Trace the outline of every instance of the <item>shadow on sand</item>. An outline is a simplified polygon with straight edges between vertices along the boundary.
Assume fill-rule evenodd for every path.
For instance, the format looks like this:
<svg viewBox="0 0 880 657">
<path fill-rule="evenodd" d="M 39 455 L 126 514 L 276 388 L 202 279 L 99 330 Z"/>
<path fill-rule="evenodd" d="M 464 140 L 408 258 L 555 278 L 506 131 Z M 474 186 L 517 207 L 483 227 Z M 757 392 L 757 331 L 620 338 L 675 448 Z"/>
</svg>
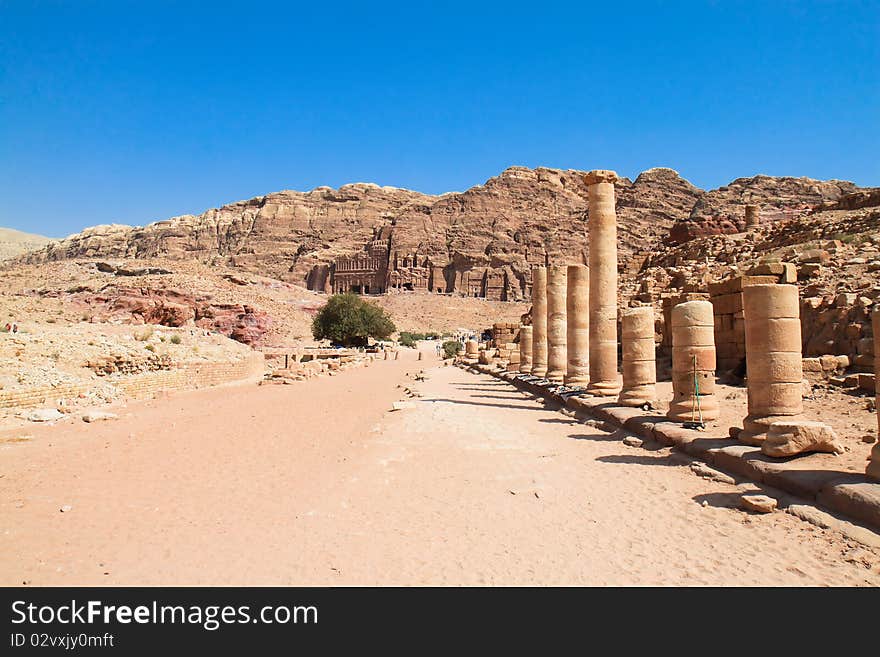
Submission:
<svg viewBox="0 0 880 657">
<path fill-rule="evenodd" d="M 542 406 L 526 405 L 520 405 L 496 403 L 482 402 L 442 398 L 432 398 L 421 400 L 427 402 L 440 402 L 461 405 L 469 405 L 494 407 L 528 411 L 543 411 L 552 410 Z"/>
<path fill-rule="evenodd" d="M 667 466 L 682 466 L 681 462 L 674 460 L 668 455 L 662 455 L 654 456 L 635 454 L 622 454 L 596 457 L 596 461 L 605 463 L 626 464 L 652 465 Z"/>
</svg>

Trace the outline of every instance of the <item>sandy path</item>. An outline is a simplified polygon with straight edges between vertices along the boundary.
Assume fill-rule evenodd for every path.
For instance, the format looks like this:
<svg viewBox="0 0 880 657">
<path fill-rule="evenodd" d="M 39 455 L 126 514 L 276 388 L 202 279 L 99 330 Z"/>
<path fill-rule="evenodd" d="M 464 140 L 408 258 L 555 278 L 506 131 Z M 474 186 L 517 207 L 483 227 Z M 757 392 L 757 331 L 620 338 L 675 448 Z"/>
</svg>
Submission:
<svg viewBox="0 0 880 657">
<path fill-rule="evenodd" d="M 12 584 L 244 584 L 880 584 L 880 561 L 876 552 L 783 513 L 757 517 L 726 507 L 738 495 L 735 487 L 698 478 L 663 452 L 632 449 L 603 433 L 549 411 L 502 382 L 449 367 L 431 369 L 414 408 L 387 414 L 400 382 L 420 365 L 409 351 L 405 359 L 294 386 L 229 388 L 191 393 L 129 409 L 132 415 L 99 427 L 60 427 L 2 452 L 0 582 Z M 74 506 L 68 514 L 57 511 L 64 503 Z"/>
</svg>

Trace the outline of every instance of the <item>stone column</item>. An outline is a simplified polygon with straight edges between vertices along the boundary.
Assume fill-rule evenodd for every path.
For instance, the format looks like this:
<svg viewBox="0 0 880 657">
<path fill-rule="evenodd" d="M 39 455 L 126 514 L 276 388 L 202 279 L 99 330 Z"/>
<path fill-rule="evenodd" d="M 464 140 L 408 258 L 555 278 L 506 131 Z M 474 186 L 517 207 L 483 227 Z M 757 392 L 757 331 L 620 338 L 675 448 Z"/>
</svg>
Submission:
<svg viewBox="0 0 880 657">
<path fill-rule="evenodd" d="M 547 379 L 554 383 L 562 384 L 566 375 L 567 365 L 566 283 L 567 271 L 566 266 L 555 266 L 548 267 L 547 298 L 548 364 Z"/>
<path fill-rule="evenodd" d="M 520 367 L 519 372 L 523 374 L 531 374 L 532 368 L 532 326 L 522 325 L 519 332 Z"/>
<path fill-rule="evenodd" d="M 760 209 L 758 205 L 746 205 L 745 210 L 745 218 L 746 228 L 754 228 L 760 224 Z"/>
<path fill-rule="evenodd" d="M 743 431 L 739 433 L 739 440 L 750 445 L 760 445 L 765 439 L 770 426 L 775 420 L 789 420 L 803 412 L 803 395 L 802 347 L 798 289 L 796 285 L 761 284 L 746 286 L 742 289 L 745 326 L 748 414 L 743 423 Z"/>
<path fill-rule="evenodd" d="M 699 419 L 701 413 L 704 421 L 718 420 L 720 408 L 715 392 L 716 352 L 714 342 L 714 328 L 713 307 L 710 301 L 697 300 L 678 304 L 672 309 L 671 318 L 673 346 L 672 353 L 672 370 L 673 398 L 666 416 L 671 420 L 681 422 Z M 699 412 L 695 410 L 698 401 Z M 694 396 L 698 387 L 699 395 Z"/>
<path fill-rule="evenodd" d="M 622 341 L 623 387 L 618 399 L 620 405 L 638 407 L 646 404 L 653 405 L 656 401 L 656 379 L 655 324 L 653 307 L 644 306 L 629 309 L 623 312 L 621 330 Z"/>
<path fill-rule="evenodd" d="M 876 310 L 873 314 L 874 354 L 874 368 L 875 378 L 876 400 L 875 408 L 878 416 L 878 442 L 875 443 L 871 451 L 866 473 L 870 477 L 874 479 L 880 480 L 880 310 Z"/>
<path fill-rule="evenodd" d="M 545 267 L 534 267 L 532 271 L 533 284 L 532 289 L 532 310 L 531 314 L 532 322 L 532 375 L 544 378 L 547 373 L 548 359 L 547 336 L 547 271 Z"/>
<path fill-rule="evenodd" d="M 589 266 L 591 278 L 589 292 L 589 378 L 588 391 L 597 396 L 617 396 L 620 390 L 617 369 L 617 299 L 618 283 L 617 260 L 617 231 L 615 205 L 614 183 L 618 178 L 614 171 L 597 170 L 586 173 L 585 180 L 589 194 Z"/>
<path fill-rule="evenodd" d="M 477 360 L 479 357 L 479 346 L 477 342 L 473 340 L 467 340 L 465 347 L 465 358 L 468 360 Z"/>
<path fill-rule="evenodd" d="M 567 386 L 586 386 L 589 381 L 589 269 L 584 265 L 570 265 L 567 269 L 567 280 L 566 303 L 567 372 L 564 381 Z"/>
</svg>

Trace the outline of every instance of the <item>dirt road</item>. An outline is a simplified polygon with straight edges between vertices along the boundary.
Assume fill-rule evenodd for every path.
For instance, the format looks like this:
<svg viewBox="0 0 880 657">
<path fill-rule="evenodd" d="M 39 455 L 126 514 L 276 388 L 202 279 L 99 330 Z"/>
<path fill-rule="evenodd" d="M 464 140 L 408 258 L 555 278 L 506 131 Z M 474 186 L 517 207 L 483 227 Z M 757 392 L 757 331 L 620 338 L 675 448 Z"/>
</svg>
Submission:
<svg viewBox="0 0 880 657">
<path fill-rule="evenodd" d="M 0 455 L 0 584 L 165 584 L 310 585 L 377 584 L 591 584 L 880 585 L 880 560 L 876 551 L 782 513 L 762 516 L 736 511 L 737 487 L 698 478 L 666 452 L 627 448 L 619 439 L 548 410 L 502 382 L 449 367 L 433 367 L 410 408 L 388 412 L 412 373 L 437 362 L 431 352 L 419 363 L 411 350 L 402 359 L 292 386 L 239 386 L 187 393 L 128 407 L 126 416 L 100 425 L 70 424 L 33 431 L 32 441 L 2 444 Z"/>
</svg>

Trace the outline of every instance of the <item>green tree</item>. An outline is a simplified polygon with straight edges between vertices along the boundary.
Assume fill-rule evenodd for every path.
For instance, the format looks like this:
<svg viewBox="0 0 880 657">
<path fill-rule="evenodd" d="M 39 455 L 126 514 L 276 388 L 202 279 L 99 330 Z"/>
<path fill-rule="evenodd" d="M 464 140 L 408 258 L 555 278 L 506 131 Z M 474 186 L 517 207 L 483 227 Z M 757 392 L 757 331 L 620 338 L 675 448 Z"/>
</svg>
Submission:
<svg viewBox="0 0 880 657">
<path fill-rule="evenodd" d="M 312 322 L 312 332 L 315 340 L 328 339 L 332 342 L 346 346 L 366 346 L 369 338 L 384 339 L 396 331 L 395 325 L 383 309 L 364 300 L 355 293 L 335 294 L 318 313 Z"/>
<path fill-rule="evenodd" d="M 459 352 L 461 348 L 461 343 L 456 340 L 450 340 L 452 341 L 447 341 L 442 344 L 442 348 L 444 353 L 444 359 L 454 358 Z"/>
</svg>

